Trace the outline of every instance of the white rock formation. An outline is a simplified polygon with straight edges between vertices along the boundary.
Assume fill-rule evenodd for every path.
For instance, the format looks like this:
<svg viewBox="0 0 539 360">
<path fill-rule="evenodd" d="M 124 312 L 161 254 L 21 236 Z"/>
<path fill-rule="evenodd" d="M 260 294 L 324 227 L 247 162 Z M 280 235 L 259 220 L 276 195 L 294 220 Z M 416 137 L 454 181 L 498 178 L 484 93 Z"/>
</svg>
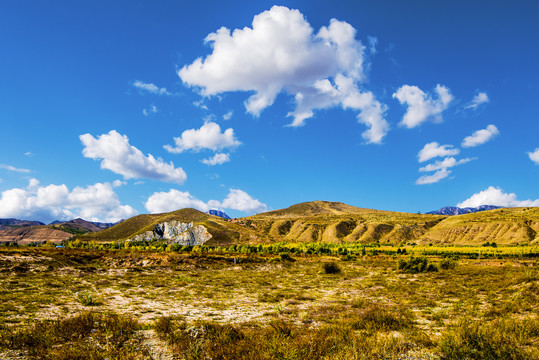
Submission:
<svg viewBox="0 0 539 360">
<path fill-rule="evenodd" d="M 201 245 L 213 237 L 204 226 L 200 225 L 193 226 L 192 222 L 188 223 L 178 222 L 180 221 L 171 220 L 173 221 L 156 224 L 153 231 L 147 231 L 143 233 L 136 235 L 133 238 L 126 240 L 132 242 L 143 241 L 160 240 L 164 239 L 169 244 L 192 245 Z"/>
</svg>

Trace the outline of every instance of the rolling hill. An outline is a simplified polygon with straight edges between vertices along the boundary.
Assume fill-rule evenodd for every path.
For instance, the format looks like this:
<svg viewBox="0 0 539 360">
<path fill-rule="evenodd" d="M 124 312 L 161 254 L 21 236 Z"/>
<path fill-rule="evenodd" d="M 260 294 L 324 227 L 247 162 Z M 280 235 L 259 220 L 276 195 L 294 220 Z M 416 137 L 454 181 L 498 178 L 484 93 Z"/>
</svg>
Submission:
<svg viewBox="0 0 539 360">
<path fill-rule="evenodd" d="M 126 240 L 156 229 L 156 225 L 165 223 L 173 220 L 202 226 L 212 235 L 207 245 L 255 244 L 278 242 L 314 242 L 337 243 L 355 242 L 364 243 L 399 244 L 403 243 L 472 245 L 493 242 L 500 244 L 539 244 L 539 208 L 504 208 L 453 216 L 405 213 L 360 208 L 337 202 L 314 201 L 293 205 L 287 208 L 236 219 L 228 220 L 192 209 L 182 209 L 169 213 L 140 215 L 126 220 L 108 229 L 77 236 L 80 240 L 103 242 Z"/>
</svg>

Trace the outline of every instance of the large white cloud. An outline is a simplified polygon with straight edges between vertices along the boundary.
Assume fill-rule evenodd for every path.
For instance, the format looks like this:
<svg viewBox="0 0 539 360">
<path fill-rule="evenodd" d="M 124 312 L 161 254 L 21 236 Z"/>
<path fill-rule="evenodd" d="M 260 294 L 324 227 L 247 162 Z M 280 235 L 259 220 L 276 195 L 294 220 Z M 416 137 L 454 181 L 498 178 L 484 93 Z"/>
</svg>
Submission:
<svg viewBox="0 0 539 360">
<path fill-rule="evenodd" d="M 435 93 L 437 94 L 437 98 L 422 91 L 419 87 L 406 85 L 401 86 L 393 95 L 400 103 L 408 106 L 407 110 L 400 124 L 409 128 L 416 127 L 429 120 L 440 122 L 442 118 L 441 114 L 449 105 L 454 98 L 447 87 L 438 84 L 435 89 Z"/>
<path fill-rule="evenodd" d="M 207 122 L 199 129 L 190 129 L 183 132 L 180 137 L 174 137 L 175 146 L 165 145 L 164 148 L 171 153 L 180 153 L 187 150 L 199 151 L 203 149 L 209 149 L 215 151 L 226 148 L 236 147 L 242 143 L 234 136 L 234 130 L 231 128 L 227 129 L 222 133 L 219 124 L 212 122 Z"/>
<path fill-rule="evenodd" d="M 451 170 L 446 169 L 448 168 L 443 168 L 430 175 L 426 175 L 422 176 L 416 180 L 416 184 L 419 185 L 423 185 L 436 183 L 447 177 L 451 174 Z"/>
<path fill-rule="evenodd" d="M 146 209 L 152 213 L 160 213 L 174 211 L 183 208 L 194 208 L 199 210 L 205 212 L 213 208 L 220 208 L 237 210 L 251 213 L 263 211 L 267 210 L 267 206 L 240 189 L 231 189 L 224 201 L 210 200 L 206 203 L 193 196 L 188 192 L 182 192 L 172 188 L 169 192 L 156 192 L 149 197 L 145 204 Z"/>
<path fill-rule="evenodd" d="M 201 211 L 206 212 L 210 209 L 206 203 L 193 197 L 189 192 L 182 192 L 172 188 L 169 192 L 156 192 L 149 197 L 145 204 L 146 209 L 152 213 L 160 213 L 169 212 L 184 208 L 194 208 Z"/>
<path fill-rule="evenodd" d="M 536 148 L 534 152 L 528 152 L 528 155 L 531 160 L 536 164 L 539 165 L 539 148 Z"/>
<path fill-rule="evenodd" d="M 418 162 L 424 162 L 436 157 L 444 157 L 457 155 L 460 153 L 460 149 L 455 148 L 451 145 L 441 145 L 436 142 L 427 143 L 418 153 Z"/>
<path fill-rule="evenodd" d="M 197 87 L 203 96 L 210 96 L 232 91 L 254 92 L 245 103 L 246 111 L 257 116 L 267 107 L 273 104 L 278 94 L 283 92 L 293 96 L 297 107 L 287 115 L 293 117 L 292 126 L 302 126 L 313 114 L 314 110 L 338 106 L 359 111 L 358 120 L 369 128 L 363 135 L 367 142 L 380 143 L 389 128 L 384 117 L 385 106 L 379 103 L 371 92 L 367 92 L 359 90 L 359 84 L 364 81 L 364 46 L 355 38 L 356 30 L 348 23 L 332 19 L 329 26 L 323 27 L 315 34 L 313 29 L 300 12 L 280 6 L 273 6 L 271 9 L 255 16 L 251 28 L 236 29 L 232 32 L 224 27 L 208 35 L 205 40 L 214 50 L 204 59 L 200 58 L 179 70 L 178 74 L 186 85 Z"/>
<path fill-rule="evenodd" d="M 501 188 L 491 186 L 486 189 L 475 194 L 466 200 L 456 205 L 459 207 L 475 207 L 483 205 L 490 205 L 506 207 L 518 207 L 539 206 L 539 199 L 533 200 L 518 200 L 516 193 L 505 193 Z"/>
<path fill-rule="evenodd" d="M 101 164 L 101 168 L 110 170 L 118 174 L 123 175 L 125 179 L 136 178 L 147 178 L 176 183 L 183 184 L 187 177 L 186 174 L 182 168 L 175 168 L 172 162 L 166 163 L 161 159 L 156 159 L 150 153 L 146 156 L 137 148 L 129 144 L 129 138 L 113 130 L 107 134 L 103 134 L 95 138 L 90 134 L 84 134 L 80 136 L 80 140 L 85 147 L 82 152 L 84 156 L 95 160 L 102 159 Z"/>
<path fill-rule="evenodd" d="M 209 201 L 209 205 L 215 207 L 221 207 L 226 209 L 230 209 L 242 211 L 251 213 L 256 212 L 261 212 L 267 210 L 267 206 L 258 200 L 253 198 L 247 193 L 239 189 L 231 189 L 229 193 L 225 199 L 221 202 L 219 202 L 212 200 Z"/>
<path fill-rule="evenodd" d="M 482 129 L 474 132 L 471 136 L 466 137 L 462 142 L 462 147 L 474 147 L 486 143 L 494 137 L 499 134 L 499 131 L 495 125 L 489 124 L 486 129 Z"/>
<path fill-rule="evenodd" d="M 54 220 L 67 220 L 80 217 L 90 221 L 106 221 L 113 222 L 136 215 L 137 211 L 130 206 L 121 204 L 118 197 L 110 183 L 98 183 L 84 187 L 77 186 L 70 191 L 66 185 L 55 185 L 39 186 L 39 182 L 35 179 L 31 179 L 27 188 L 14 188 L 2 192 L 0 199 L 0 218 L 9 217 L 40 220 L 46 222 Z"/>
</svg>

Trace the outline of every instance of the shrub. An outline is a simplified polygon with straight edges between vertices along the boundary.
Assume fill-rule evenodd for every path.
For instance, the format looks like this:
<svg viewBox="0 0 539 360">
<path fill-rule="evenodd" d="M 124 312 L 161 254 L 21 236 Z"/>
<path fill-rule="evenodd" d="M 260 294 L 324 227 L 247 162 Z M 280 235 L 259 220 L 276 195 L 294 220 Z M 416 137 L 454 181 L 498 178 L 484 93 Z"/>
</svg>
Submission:
<svg viewBox="0 0 539 360">
<path fill-rule="evenodd" d="M 326 274 L 336 274 L 341 273 L 341 269 L 338 265 L 338 264 L 331 262 L 327 263 L 324 263 L 323 265 L 323 269 Z"/>
<path fill-rule="evenodd" d="M 408 260 L 400 259 L 398 263 L 398 269 L 410 273 L 434 272 L 438 271 L 438 267 L 434 264 L 429 262 L 429 261 L 425 256 L 419 257 L 409 256 Z"/>
<path fill-rule="evenodd" d="M 99 305 L 100 303 L 96 298 L 93 293 L 92 293 L 88 291 L 80 291 L 82 292 L 77 292 L 75 295 L 75 300 L 79 303 L 84 306 L 92 306 Z"/>
<path fill-rule="evenodd" d="M 457 265 L 457 261 L 450 258 L 444 258 L 440 263 L 440 268 L 444 270 L 454 269 Z"/>
</svg>

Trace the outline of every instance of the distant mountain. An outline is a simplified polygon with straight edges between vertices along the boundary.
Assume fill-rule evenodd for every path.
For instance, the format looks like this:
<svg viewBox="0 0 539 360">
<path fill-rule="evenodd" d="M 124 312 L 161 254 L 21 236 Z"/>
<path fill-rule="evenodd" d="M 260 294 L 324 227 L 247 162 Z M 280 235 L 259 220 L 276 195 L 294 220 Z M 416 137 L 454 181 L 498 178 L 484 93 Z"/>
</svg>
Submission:
<svg viewBox="0 0 539 360">
<path fill-rule="evenodd" d="M 65 231 L 75 234 L 90 232 L 95 232 L 109 228 L 124 220 L 122 220 L 116 223 L 110 223 L 92 222 L 79 218 L 71 220 L 62 222 L 58 221 L 53 221 L 50 225 L 54 228 Z"/>
<path fill-rule="evenodd" d="M 435 211 L 427 212 L 427 214 L 440 215 L 459 215 L 478 212 L 482 211 L 498 209 L 503 207 L 498 206 L 488 205 L 482 205 L 480 206 L 471 208 L 471 207 L 462 208 L 456 207 L 447 206 Z"/>
<path fill-rule="evenodd" d="M 207 212 L 208 214 L 220 217 L 226 219 L 232 219 L 224 212 L 219 210 L 213 209 Z"/>
<path fill-rule="evenodd" d="M 19 227 L 30 226 L 35 226 L 46 225 L 43 223 L 38 221 L 22 220 L 12 218 L 9 218 L 5 219 L 0 219 L 0 226 L 15 226 Z"/>
</svg>

